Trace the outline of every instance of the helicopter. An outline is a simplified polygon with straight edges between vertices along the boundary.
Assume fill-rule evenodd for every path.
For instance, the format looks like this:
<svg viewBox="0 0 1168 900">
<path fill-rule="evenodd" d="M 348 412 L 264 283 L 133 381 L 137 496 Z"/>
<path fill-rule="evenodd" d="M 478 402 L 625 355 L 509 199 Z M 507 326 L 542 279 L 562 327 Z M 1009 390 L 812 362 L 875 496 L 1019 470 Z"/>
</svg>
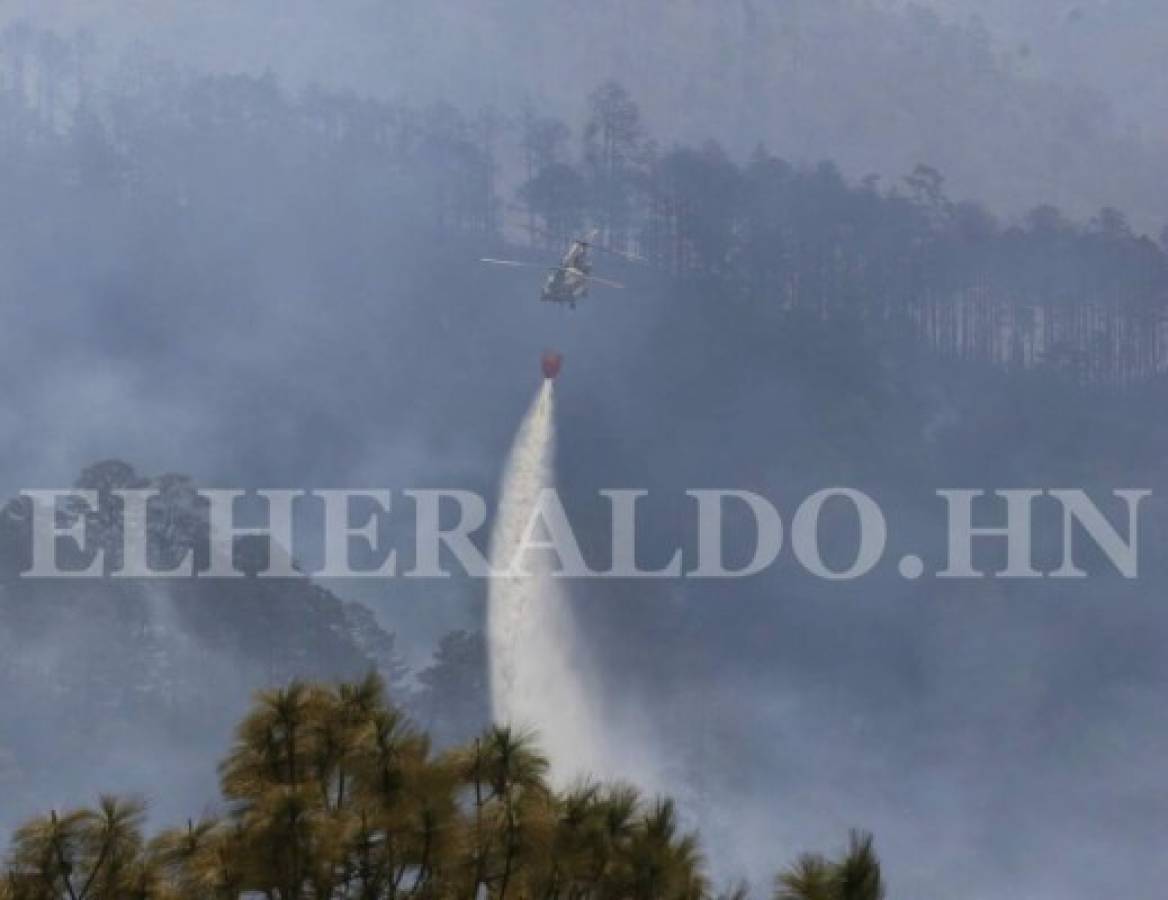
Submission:
<svg viewBox="0 0 1168 900">
<path fill-rule="evenodd" d="M 599 234 L 599 230 L 594 229 L 583 237 L 572 239 L 559 264 L 550 268 L 540 264 L 507 259 L 481 258 L 481 262 L 488 264 L 513 267 L 546 269 L 547 273 L 540 295 L 540 301 L 565 304 L 572 310 L 578 301 L 589 294 L 590 287 L 594 284 L 615 289 L 623 289 L 625 285 L 592 274 L 591 250 L 595 249 L 631 260 L 640 261 L 640 257 L 596 245 L 595 241 Z"/>
</svg>

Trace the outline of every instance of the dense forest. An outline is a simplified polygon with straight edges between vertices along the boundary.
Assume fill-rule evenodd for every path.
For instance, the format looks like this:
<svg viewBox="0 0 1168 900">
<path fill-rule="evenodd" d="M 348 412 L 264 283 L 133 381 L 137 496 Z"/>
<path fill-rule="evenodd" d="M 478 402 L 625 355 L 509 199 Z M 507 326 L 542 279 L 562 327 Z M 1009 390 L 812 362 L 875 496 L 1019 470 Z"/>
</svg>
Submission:
<svg viewBox="0 0 1168 900">
<path fill-rule="evenodd" d="M 691 89 L 654 58 L 630 60 L 643 77 L 607 83 L 587 43 L 579 80 L 555 88 L 588 103 L 526 104 L 520 91 L 492 111 L 459 91 L 444 105 L 407 82 L 345 93 L 273 75 L 193 73 L 138 47 L 99 71 L 91 41 L 17 25 L 3 31 L 0 78 L 0 376 L 10 388 L 0 414 L 3 497 L 24 487 L 111 478 L 158 484 L 176 502 L 199 486 L 458 485 L 490 498 L 547 345 L 564 351 L 557 454 L 563 492 L 587 552 L 606 549 L 595 489 L 622 484 L 650 489 L 643 552 L 652 564 L 690 538 L 670 500 L 697 484 L 757 489 L 783 506 L 830 483 L 863 486 L 889 510 L 900 550 L 942 555 L 934 486 L 1082 485 L 1105 504 L 1114 488 L 1168 484 L 1163 398 L 1165 249 L 1112 210 L 1064 215 L 1049 206 L 1006 220 L 962 201 L 969 177 L 923 149 L 901 178 L 862 178 L 877 143 L 837 122 L 779 116 L 774 110 L 814 108 L 841 58 L 874 45 L 881 75 L 845 101 L 894 133 L 926 130 L 979 156 L 1001 192 L 1052 198 L 1073 179 L 1053 152 L 1020 157 L 978 137 L 986 106 L 1008 119 L 1097 175 L 1078 198 L 1106 196 L 1136 216 L 1127 195 L 1101 187 L 1132 172 L 1102 163 L 1089 99 L 1058 92 L 1041 123 L 1006 99 L 1036 100 L 948 28 L 923 43 L 870 39 L 860 18 L 842 46 L 824 20 L 851 3 L 809 5 L 787 91 L 744 76 L 760 102 L 705 119 L 720 93 L 676 106 L 689 128 L 721 139 L 676 138 L 648 84 L 675 98 Z M 712 884 L 742 875 L 764 890 L 775 866 L 805 846 L 830 846 L 855 822 L 879 834 L 882 857 L 906 896 L 1093 896 L 1163 881 L 1162 796 L 1154 774 L 1166 748 L 1163 589 L 1163 515 L 1152 510 L 1143 579 L 1120 583 L 1099 560 L 1083 584 L 903 581 L 891 571 L 849 588 L 806 583 L 786 568 L 735 585 L 590 584 L 579 620 L 615 730 L 628 719 L 652 737 L 649 773 L 623 776 L 676 797 L 682 821 L 699 823 Z M 5 826 L 55 807 L 86 872 L 102 814 L 64 812 L 98 790 L 149 794 L 149 824 L 180 822 L 213 795 L 212 764 L 253 687 L 353 677 L 379 664 L 393 698 L 444 752 L 486 727 L 480 586 L 462 583 L 166 585 L 156 591 L 121 582 L 32 583 L 18 577 L 17 540 L 5 540 L 0 603 L 0 786 Z M 595 293 L 573 313 L 538 303 L 538 278 L 476 263 L 489 254 L 552 264 L 567 236 L 589 227 L 647 263 L 597 263 L 629 290 Z M 730 124 L 772 114 L 798 140 L 840 147 L 818 166 Z M 907 123 L 883 101 L 894 82 L 931 99 L 927 117 Z M 731 33 L 705 49 L 712 68 L 739 38 Z M 1147 188 L 1139 222 L 1159 221 L 1157 191 Z M 851 547 L 844 533 L 823 548 L 846 563 Z M 408 548 L 411 534 L 390 522 L 386 540 Z M 936 68 L 952 83 L 933 87 L 918 76 Z M 211 834 L 240 827 L 229 813 Z"/>
<path fill-rule="evenodd" d="M 28 822 L 16 831 L 0 887 L 3 900 L 230 900 L 257 895 L 277 900 L 382 900 L 386 898 L 541 898 L 545 900 L 700 900 L 707 897 L 745 897 L 745 886 L 717 895 L 709 884 L 698 836 L 684 830 L 671 799 L 642 797 L 634 786 L 583 781 L 563 791 L 552 790 L 545 778 L 548 765 L 534 736 L 496 725 L 464 745 L 435 755 L 428 740 L 386 697 L 381 681 L 373 674 L 361 681 L 330 686 L 297 682 L 258 694 L 220 768 L 222 796 L 229 810 L 223 817 L 195 820 L 146 840 L 143 833 L 145 807 L 138 801 L 104 795 L 95 806 L 50 813 Z M 775 900 L 882 900 L 884 881 L 871 836 L 853 833 L 848 851 L 837 859 L 808 853 L 776 878 Z"/>
<path fill-rule="evenodd" d="M 86 81 L 86 44 L 13 25 L 3 33 L 6 65 L 0 89 L 1 150 L 9 176 L 2 188 L 6 207 L 41 209 L 35 221 L 8 222 L 6 228 L 64 236 L 60 230 L 97 195 L 145 222 L 176 209 L 188 221 L 215 216 L 216 193 L 204 179 L 238 174 L 261 203 L 291 182 L 297 195 L 281 198 L 284 211 L 328 227 L 329 210 L 351 203 L 374 219 L 408 207 L 438 234 L 462 233 L 553 246 L 587 226 L 597 226 L 610 246 L 637 252 L 665 274 L 706 291 L 710 302 L 747 309 L 750 315 L 847 319 L 904 329 L 941 355 L 1013 368 L 1051 367 L 1083 382 L 1129 385 L 1164 370 L 1168 268 L 1163 246 L 1134 232 L 1120 211 L 1106 207 L 1086 225 L 1076 225 L 1050 206 L 1035 209 L 1019 222 L 1003 224 L 977 205 L 948 200 L 943 175 L 923 161 L 899 183 L 883 186 L 875 176 L 850 185 L 833 165 L 795 166 L 759 148 L 744 164 L 734 161 L 717 145 L 660 147 L 646 131 L 634 98 L 612 81 L 594 90 L 579 135 L 565 122 L 533 111 L 469 113 L 444 104 L 419 109 L 314 88 L 292 97 L 271 77 L 194 77 L 150 58 L 128 57 L 113 88 L 98 90 Z M 3 245 L 14 254 L 23 241 L 10 233 Z M 256 157 L 269 161 L 260 171 L 248 168 Z M 280 221 L 252 225 L 279 230 Z"/>
<path fill-rule="evenodd" d="M 1041 203 L 1055 203 L 1085 221 L 1102 205 L 1118 205 L 1143 229 L 1156 232 L 1166 223 L 1160 37 L 1165 20 L 1158 0 L 855 0 L 641 0 L 595 0 L 584 10 L 570 0 L 458 0 L 334 1 L 326 18 L 312 4 L 262 0 L 217 4 L 214 15 L 177 0 L 157 0 L 150 16 L 126 15 L 123 0 L 9 0 L 10 13 L 59 30 L 88 29 L 102 37 L 92 67 L 104 72 L 128 46 L 144 45 L 197 70 L 261 74 L 270 69 L 295 90 L 316 82 L 395 102 L 423 106 L 446 99 L 469 111 L 489 104 L 508 111 L 525 99 L 574 123 L 583 120 L 585 95 L 598 81 L 614 77 L 638 99 L 653 134 L 665 145 L 717 138 L 735 158 L 746 158 L 759 141 L 786 160 L 831 159 L 852 179 L 877 171 L 891 180 L 926 161 L 945 173 L 953 194 L 1015 215 Z"/>
</svg>

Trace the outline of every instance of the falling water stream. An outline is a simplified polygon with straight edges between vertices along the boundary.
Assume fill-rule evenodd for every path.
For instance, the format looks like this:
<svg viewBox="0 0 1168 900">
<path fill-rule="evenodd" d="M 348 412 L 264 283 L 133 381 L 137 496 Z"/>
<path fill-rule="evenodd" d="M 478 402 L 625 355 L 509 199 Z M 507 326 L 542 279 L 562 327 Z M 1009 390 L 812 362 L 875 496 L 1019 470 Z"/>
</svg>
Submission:
<svg viewBox="0 0 1168 900">
<path fill-rule="evenodd" d="M 522 561 L 523 575 L 501 575 L 491 579 L 488 596 L 488 633 L 492 711 L 495 722 L 535 731 L 550 760 L 553 780 L 561 783 L 583 773 L 602 774 L 608 769 L 603 728 L 589 666 L 579 647 L 567 584 L 552 575 L 554 558 L 543 552 L 526 552 Z M 516 434 L 502 478 L 498 510 L 490 542 L 491 565 L 497 571 L 509 569 L 538 504 L 541 491 L 555 486 L 555 459 L 554 381 L 545 379 Z"/>
</svg>

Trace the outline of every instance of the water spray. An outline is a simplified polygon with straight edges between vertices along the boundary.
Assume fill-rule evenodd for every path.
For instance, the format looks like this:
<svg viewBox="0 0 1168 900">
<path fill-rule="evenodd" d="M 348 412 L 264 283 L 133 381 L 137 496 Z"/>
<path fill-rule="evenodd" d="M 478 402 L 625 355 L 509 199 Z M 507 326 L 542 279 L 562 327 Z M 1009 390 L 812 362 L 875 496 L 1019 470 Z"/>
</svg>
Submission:
<svg viewBox="0 0 1168 900">
<path fill-rule="evenodd" d="M 571 599 L 564 583 L 553 577 L 550 562 L 544 554 L 531 554 L 522 563 L 526 574 L 498 576 L 491 580 L 488 596 L 487 634 L 489 648 L 492 713 L 496 722 L 535 731 L 551 762 L 553 780 L 564 782 L 582 773 L 599 773 L 607 768 L 603 746 L 605 737 L 597 710 L 593 681 L 579 647 Z M 490 543 L 491 566 L 495 571 L 509 569 L 537 506 L 541 490 L 555 486 L 555 409 L 554 380 L 562 361 L 558 354 L 545 353 L 541 363 L 545 378 L 518 431 L 506 464 L 500 490 L 499 507 Z"/>
</svg>

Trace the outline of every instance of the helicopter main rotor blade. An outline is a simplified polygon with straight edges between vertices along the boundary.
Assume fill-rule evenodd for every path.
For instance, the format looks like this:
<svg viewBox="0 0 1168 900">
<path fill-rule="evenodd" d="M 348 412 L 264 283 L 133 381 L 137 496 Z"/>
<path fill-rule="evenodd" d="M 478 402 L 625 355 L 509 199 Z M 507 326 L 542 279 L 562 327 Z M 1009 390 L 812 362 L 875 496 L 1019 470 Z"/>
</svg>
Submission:
<svg viewBox="0 0 1168 900">
<path fill-rule="evenodd" d="M 484 263 L 512 267 L 546 269 L 547 265 L 511 260 L 507 260 L 488 258 L 482 258 L 478 261 Z"/>
<path fill-rule="evenodd" d="M 619 289 L 624 289 L 625 285 L 617 282 L 595 276 L 586 276 L 588 281 L 612 288 Z"/>
</svg>

